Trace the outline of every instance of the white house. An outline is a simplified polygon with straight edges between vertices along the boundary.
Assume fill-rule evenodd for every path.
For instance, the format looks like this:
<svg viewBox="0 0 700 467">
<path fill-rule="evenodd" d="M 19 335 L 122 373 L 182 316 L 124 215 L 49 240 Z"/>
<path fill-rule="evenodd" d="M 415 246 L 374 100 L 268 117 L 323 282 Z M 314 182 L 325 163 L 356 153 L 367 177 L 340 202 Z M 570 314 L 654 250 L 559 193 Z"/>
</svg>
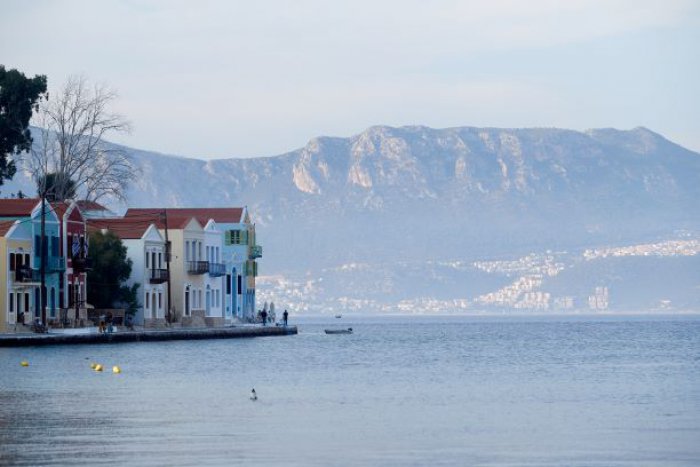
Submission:
<svg viewBox="0 0 700 467">
<path fill-rule="evenodd" d="M 131 219 L 93 219 L 90 223 L 90 230 L 110 231 L 119 237 L 127 250 L 127 256 L 132 262 L 132 271 L 126 285 L 131 286 L 136 283 L 140 284 L 138 292 L 139 306 L 135 316 L 135 324 L 147 327 L 156 327 L 165 325 L 165 315 L 168 305 L 167 285 L 169 278 L 165 255 L 165 241 L 155 224 Z"/>
</svg>

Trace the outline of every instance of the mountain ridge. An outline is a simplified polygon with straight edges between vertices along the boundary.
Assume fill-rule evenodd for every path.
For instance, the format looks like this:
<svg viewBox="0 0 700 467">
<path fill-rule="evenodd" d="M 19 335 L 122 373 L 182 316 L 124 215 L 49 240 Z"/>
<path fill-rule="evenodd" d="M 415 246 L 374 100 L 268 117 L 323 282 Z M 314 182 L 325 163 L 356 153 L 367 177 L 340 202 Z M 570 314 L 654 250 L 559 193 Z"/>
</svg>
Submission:
<svg viewBox="0 0 700 467">
<path fill-rule="evenodd" d="M 513 129 L 466 127 L 438 129 L 418 125 L 399 127 L 377 125 L 348 138 L 317 136 L 302 147 L 277 156 L 205 160 L 127 149 L 141 173 L 129 190 L 129 207 L 248 206 L 258 227 L 258 237 L 265 250 L 261 271 L 265 274 L 314 274 L 346 264 L 383 264 L 385 269 L 404 261 L 422 263 L 524 255 L 534 251 L 584 249 L 593 246 L 636 243 L 671 238 L 678 231 L 700 231 L 700 156 L 641 126 L 627 131 L 608 128 L 579 131 L 555 128 Z M 14 180 L 3 187 L 5 194 L 21 188 L 26 194 L 34 191 L 27 172 L 19 170 Z M 125 206 L 108 201 L 110 207 L 120 212 Z M 419 276 L 395 275 L 415 282 Z M 481 280 L 483 274 L 473 274 L 473 280 Z"/>
</svg>

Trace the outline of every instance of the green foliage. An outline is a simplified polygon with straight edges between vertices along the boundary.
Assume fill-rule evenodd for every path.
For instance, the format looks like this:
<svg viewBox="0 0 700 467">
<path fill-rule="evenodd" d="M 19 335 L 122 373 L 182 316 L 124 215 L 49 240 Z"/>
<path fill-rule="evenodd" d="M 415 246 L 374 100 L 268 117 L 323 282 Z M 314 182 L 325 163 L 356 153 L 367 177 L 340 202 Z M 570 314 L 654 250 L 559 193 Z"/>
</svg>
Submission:
<svg viewBox="0 0 700 467">
<path fill-rule="evenodd" d="M 111 232 L 92 232 L 89 238 L 89 255 L 92 260 L 92 270 L 88 271 L 88 302 L 98 308 L 112 308 L 118 302 L 128 303 L 129 293 L 123 290 L 123 283 L 129 278 L 132 268 L 132 262 L 127 256 L 127 250 L 120 238 Z M 134 286 L 138 288 L 138 284 Z"/>
<path fill-rule="evenodd" d="M 138 290 L 140 286 L 139 283 L 135 283 L 130 287 L 125 285 L 121 286 L 120 291 L 120 299 L 126 311 L 126 314 L 132 316 L 135 314 L 139 306 L 138 297 Z"/>
<path fill-rule="evenodd" d="M 0 64 L 0 186 L 4 179 L 10 179 L 14 176 L 16 169 L 14 162 L 9 156 L 30 150 L 32 139 L 28 127 L 32 113 L 38 110 L 38 100 L 47 92 L 46 76 L 38 75 L 33 78 L 28 78 L 22 73 L 14 69 L 6 70 L 4 66 Z"/>
<path fill-rule="evenodd" d="M 76 183 L 65 174 L 61 173 L 49 173 L 44 176 L 40 174 L 37 178 L 37 192 L 41 197 L 42 191 L 49 202 L 53 202 L 62 201 L 66 199 L 74 199 L 76 196 Z"/>
</svg>

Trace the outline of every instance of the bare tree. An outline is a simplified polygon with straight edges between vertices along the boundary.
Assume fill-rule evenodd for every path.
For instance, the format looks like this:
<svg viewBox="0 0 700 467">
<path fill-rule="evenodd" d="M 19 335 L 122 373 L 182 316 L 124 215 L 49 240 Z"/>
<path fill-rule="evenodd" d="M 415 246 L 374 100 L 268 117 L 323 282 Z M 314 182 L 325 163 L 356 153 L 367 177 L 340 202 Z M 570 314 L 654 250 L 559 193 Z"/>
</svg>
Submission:
<svg viewBox="0 0 700 467">
<path fill-rule="evenodd" d="M 116 93 L 105 86 L 97 85 L 91 86 L 83 76 L 71 76 L 56 96 L 43 101 L 33 123 L 41 129 L 27 162 L 28 167 L 32 172 L 40 194 L 51 190 L 56 199 L 64 199 L 71 195 L 71 191 L 82 199 L 94 201 L 107 197 L 125 200 L 126 188 L 137 172 L 127 153 L 118 146 L 105 143 L 104 138 L 108 134 L 130 132 L 130 124 L 124 117 L 109 110 L 109 106 L 117 97 Z M 50 187 L 46 186 L 49 181 L 55 185 Z"/>
</svg>

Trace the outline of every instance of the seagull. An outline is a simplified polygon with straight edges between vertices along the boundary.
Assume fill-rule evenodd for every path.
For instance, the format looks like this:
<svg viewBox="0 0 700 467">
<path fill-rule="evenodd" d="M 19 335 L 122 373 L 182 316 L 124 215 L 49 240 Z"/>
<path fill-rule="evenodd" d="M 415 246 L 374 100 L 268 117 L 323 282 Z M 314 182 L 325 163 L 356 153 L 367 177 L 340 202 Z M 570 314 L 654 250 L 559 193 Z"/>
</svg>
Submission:
<svg viewBox="0 0 700 467">
<path fill-rule="evenodd" d="M 258 398 L 255 390 L 254 387 L 251 391 L 250 399 L 253 401 L 256 401 Z"/>
</svg>

